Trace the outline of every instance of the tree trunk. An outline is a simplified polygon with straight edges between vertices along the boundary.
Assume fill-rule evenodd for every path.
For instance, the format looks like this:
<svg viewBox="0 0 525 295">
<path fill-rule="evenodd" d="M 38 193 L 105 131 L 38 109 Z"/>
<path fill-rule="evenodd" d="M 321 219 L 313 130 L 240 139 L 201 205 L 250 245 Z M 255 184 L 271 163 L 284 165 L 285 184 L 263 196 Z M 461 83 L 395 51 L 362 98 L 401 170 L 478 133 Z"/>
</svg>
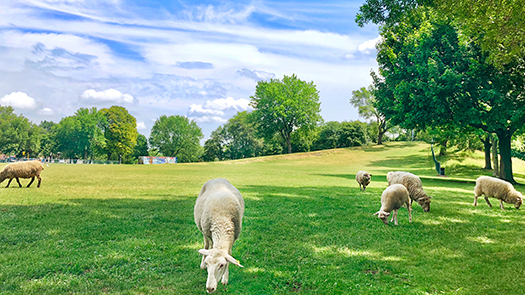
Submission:
<svg viewBox="0 0 525 295">
<path fill-rule="evenodd" d="M 513 177 L 512 169 L 511 152 L 511 136 L 505 131 L 501 131 L 503 132 L 498 133 L 500 157 L 500 178 L 514 184 L 516 183 Z"/>
<path fill-rule="evenodd" d="M 491 141 L 492 135 L 489 133 L 487 133 L 486 138 L 483 140 L 482 141 L 484 145 L 485 159 L 485 165 L 484 169 L 492 170 L 491 161 L 491 145 L 492 147 Z"/>
<path fill-rule="evenodd" d="M 442 156 L 446 155 L 447 147 L 448 140 L 445 141 L 441 143 L 440 144 L 440 151 L 439 156 Z"/>
<path fill-rule="evenodd" d="M 377 145 L 382 145 L 383 143 L 383 137 L 386 132 L 387 131 L 382 130 L 379 130 L 378 133 Z"/>
<path fill-rule="evenodd" d="M 494 170 L 493 171 L 493 176 L 495 177 L 499 177 L 499 167 L 498 148 L 498 141 L 496 136 L 491 136 L 492 150 L 492 158 Z"/>
<path fill-rule="evenodd" d="M 291 154 L 292 152 L 291 140 L 291 136 L 289 134 L 286 138 L 286 142 L 288 149 L 288 154 Z"/>
</svg>

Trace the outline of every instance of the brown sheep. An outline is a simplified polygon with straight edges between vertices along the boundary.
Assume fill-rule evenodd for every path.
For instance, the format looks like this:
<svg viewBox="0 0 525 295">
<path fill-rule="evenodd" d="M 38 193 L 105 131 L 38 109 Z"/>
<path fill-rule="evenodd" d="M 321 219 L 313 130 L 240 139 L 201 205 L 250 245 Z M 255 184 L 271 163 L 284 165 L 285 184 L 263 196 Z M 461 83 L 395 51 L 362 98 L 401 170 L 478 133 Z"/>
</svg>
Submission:
<svg viewBox="0 0 525 295">
<path fill-rule="evenodd" d="M 38 179 L 38 183 L 37 187 L 40 187 L 41 181 L 40 173 L 44 168 L 40 160 L 31 161 L 11 163 L 5 166 L 0 172 L 0 183 L 6 179 L 10 179 L 6 187 L 7 188 L 10 184 L 14 177 L 20 186 L 18 187 L 22 187 L 19 178 L 32 178 L 27 187 L 30 187 L 33 182 L 36 176 Z"/>
</svg>

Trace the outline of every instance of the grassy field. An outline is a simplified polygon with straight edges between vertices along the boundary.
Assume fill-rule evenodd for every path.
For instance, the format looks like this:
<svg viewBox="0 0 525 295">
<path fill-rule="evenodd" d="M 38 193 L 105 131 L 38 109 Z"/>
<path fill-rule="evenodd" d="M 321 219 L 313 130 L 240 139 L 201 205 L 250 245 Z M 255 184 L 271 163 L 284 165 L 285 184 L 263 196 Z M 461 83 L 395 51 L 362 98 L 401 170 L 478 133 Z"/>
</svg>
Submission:
<svg viewBox="0 0 525 295">
<path fill-rule="evenodd" d="M 383 146 L 343 149 L 224 162 L 168 165 L 51 165 L 42 172 L 42 188 L 18 188 L 16 182 L 11 183 L 12 188 L 0 189 L 0 294 L 205 294 L 206 271 L 199 268 L 200 258 L 197 250 L 203 247 L 202 237 L 193 220 L 193 206 L 202 184 L 211 178 L 224 177 L 239 189 L 246 202 L 243 230 L 233 249 L 233 254 L 245 268 L 230 266 L 230 283 L 226 286 L 220 285 L 216 294 L 444 294 L 523 294 L 525 289 L 525 213 L 508 204 L 503 212 L 495 199 L 492 209 L 480 198 L 478 207 L 472 206 L 474 181 L 479 175 L 489 175 L 490 171 L 482 170 L 482 154 L 457 154 L 440 159 L 448 177 L 436 177 L 429 145 L 421 143 L 389 143 Z M 421 176 L 425 190 L 434 197 L 429 214 L 414 202 L 413 222 L 409 223 L 406 209 L 399 210 L 399 226 L 385 225 L 373 214 L 380 209 L 380 196 L 386 185 L 386 172 L 405 169 Z M 365 192 L 360 192 L 354 177 L 359 169 L 373 173 L 372 182 Z M 525 183 L 525 163 L 514 159 L 513 163 L 517 182 Z M 517 189 L 524 192 L 525 187 L 518 185 Z"/>
</svg>

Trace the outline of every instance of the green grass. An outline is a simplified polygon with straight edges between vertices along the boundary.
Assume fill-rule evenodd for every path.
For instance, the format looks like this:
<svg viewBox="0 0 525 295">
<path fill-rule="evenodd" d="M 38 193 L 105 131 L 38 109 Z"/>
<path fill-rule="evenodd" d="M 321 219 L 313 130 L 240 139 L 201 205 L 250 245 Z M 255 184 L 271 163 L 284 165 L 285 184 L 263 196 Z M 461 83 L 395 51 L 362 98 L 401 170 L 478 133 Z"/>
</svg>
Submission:
<svg viewBox="0 0 525 295">
<path fill-rule="evenodd" d="M 42 188 L 18 188 L 16 182 L 11 183 L 12 188 L 0 189 L 0 294 L 205 294 L 206 271 L 199 268 L 200 260 L 197 250 L 203 247 L 202 237 L 193 220 L 193 206 L 202 184 L 211 178 L 224 177 L 239 189 L 247 203 L 241 236 L 234 246 L 233 254 L 245 268 L 230 266 L 230 283 L 224 287 L 220 285 L 217 294 L 444 294 L 523 294 L 525 287 L 525 256 L 524 213 L 507 204 L 503 212 L 496 201 L 491 209 L 480 198 L 478 207 L 472 206 L 474 181 L 480 175 L 490 175 L 489 171 L 482 170 L 482 154 L 457 154 L 441 159 L 448 177 L 437 177 L 428 145 L 420 143 L 389 143 L 384 146 L 343 149 L 224 162 L 168 165 L 51 165 L 42 172 Z M 430 213 L 425 212 L 414 202 L 413 222 L 409 224 L 407 210 L 400 209 L 399 226 L 385 225 L 373 214 L 380 208 L 380 196 L 386 185 L 385 173 L 395 170 L 405 170 L 420 175 L 427 193 L 434 196 Z M 354 177 L 359 169 L 373 173 L 372 182 L 365 192 L 360 192 Z M 525 183 L 525 162 L 513 160 L 517 182 Z M 517 189 L 523 192 L 525 187 L 517 185 Z"/>
</svg>

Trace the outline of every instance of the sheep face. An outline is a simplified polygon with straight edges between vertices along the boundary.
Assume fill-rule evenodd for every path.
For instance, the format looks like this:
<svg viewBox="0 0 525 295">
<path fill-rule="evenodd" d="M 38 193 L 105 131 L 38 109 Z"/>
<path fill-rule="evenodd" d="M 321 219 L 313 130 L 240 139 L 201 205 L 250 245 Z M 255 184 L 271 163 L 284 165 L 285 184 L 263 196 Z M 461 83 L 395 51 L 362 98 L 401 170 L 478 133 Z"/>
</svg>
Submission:
<svg viewBox="0 0 525 295">
<path fill-rule="evenodd" d="M 516 192 L 516 194 L 514 194 L 513 203 L 516 209 L 519 209 L 522 204 L 523 200 L 523 197 L 521 193 L 520 192 Z"/>
<path fill-rule="evenodd" d="M 383 211 L 379 211 L 374 214 L 374 215 L 378 215 L 378 219 L 379 217 L 385 225 L 388 225 L 388 216 L 391 214 L 388 212 Z"/>
<path fill-rule="evenodd" d="M 424 212 L 429 212 L 430 208 L 431 198 L 432 198 L 431 196 L 429 197 L 421 198 L 417 200 L 418 204 L 423 208 Z"/>
<path fill-rule="evenodd" d="M 217 290 L 217 285 L 218 281 L 222 279 L 222 283 L 226 285 L 228 278 L 228 263 L 232 263 L 241 267 L 243 266 L 235 259 L 225 251 L 215 249 L 205 250 L 207 249 L 202 249 L 198 252 L 206 256 L 204 263 L 207 269 L 208 275 L 206 286 L 207 292 L 211 294 Z"/>
</svg>

